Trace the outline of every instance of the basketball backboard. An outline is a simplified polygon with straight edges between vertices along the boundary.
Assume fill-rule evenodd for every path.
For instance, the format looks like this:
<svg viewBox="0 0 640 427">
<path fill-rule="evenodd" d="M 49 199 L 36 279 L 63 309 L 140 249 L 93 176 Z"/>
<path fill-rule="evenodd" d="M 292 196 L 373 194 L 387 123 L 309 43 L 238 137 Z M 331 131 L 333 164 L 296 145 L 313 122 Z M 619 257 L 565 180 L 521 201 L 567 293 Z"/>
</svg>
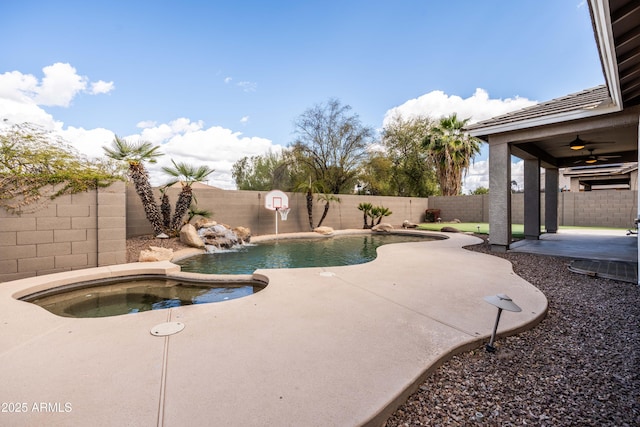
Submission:
<svg viewBox="0 0 640 427">
<path fill-rule="evenodd" d="M 265 208 L 272 210 L 277 210 L 281 208 L 285 208 L 288 207 L 288 196 L 283 192 L 279 190 L 273 190 L 266 194 L 265 199 Z"/>
</svg>

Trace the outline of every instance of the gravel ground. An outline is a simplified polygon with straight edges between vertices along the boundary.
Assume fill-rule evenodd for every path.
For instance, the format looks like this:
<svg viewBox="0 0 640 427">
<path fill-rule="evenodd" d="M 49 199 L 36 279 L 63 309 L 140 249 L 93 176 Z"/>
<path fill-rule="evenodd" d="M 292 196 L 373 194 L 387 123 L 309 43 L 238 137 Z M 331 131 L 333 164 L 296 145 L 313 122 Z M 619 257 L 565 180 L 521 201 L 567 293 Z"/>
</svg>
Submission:
<svg viewBox="0 0 640 427">
<path fill-rule="evenodd" d="M 149 249 L 149 246 L 153 246 L 173 249 L 175 251 L 182 249 L 190 248 L 180 242 L 179 238 L 157 239 L 151 235 L 147 236 L 140 236 L 127 239 L 126 245 L 127 251 L 127 262 L 137 262 L 139 257 L 140 251 Z"/>
<path fill-rule="evenodd" d="M 435 371 L 386 422 L 384 426 L 517 426 L 522 425 L 545 426 L 640 426 L 640 286 L 572 273 L 567 268 L 570 259 L 517 253 L 497 254 L 512 262 L 515 272 L 544 292 L 549 302 L 548 316 L 535 328 L 518 335 L 496 340 L 497 353 L 491 354 L 480 348 L 454 356 Z M 186 248 L 176 239 L 157 240 L 150 235 L 127 240 L 128 262 L 136 262 L 139 252 L 150 245 L 171 248 L 175 250 Z M 468 248 L 489 253 L 487 243 Z"/>
<path fill-rule="evenodd" d="M 637 285 L 572 273 L 567 268 L 570 259 L 535 255 L 510 253 L 499 255 L 511 262 L 516 273 L 544 292 L 549 302 L 548 316 L 535 328 L 515 336 L 496 339 L 497 352 L 492 354 L 481 348 L 455 356 L 436 370 L 420 387 L 387 421 L 385 426 L 466 426 L 470 425 L 501 426 L 533 425 L 538 426 L 640 426 L 640 289 Z M 485 252 L 490 251 L 486 243 L 468 249 Z"/>
</svg>

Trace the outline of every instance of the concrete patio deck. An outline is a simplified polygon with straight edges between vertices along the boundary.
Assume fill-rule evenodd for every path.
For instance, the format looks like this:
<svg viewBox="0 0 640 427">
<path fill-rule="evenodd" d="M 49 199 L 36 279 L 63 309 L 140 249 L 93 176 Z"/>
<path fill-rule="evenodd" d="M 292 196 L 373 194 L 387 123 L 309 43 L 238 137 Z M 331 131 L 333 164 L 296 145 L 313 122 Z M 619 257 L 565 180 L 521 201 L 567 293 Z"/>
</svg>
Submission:
<svg viewBox="0 0 640 427">
<path fill-rule="evenodd" d="M 388 245 L 378 248 L 378 259 L 366 264 L 342 267 L 266 270 L 255 272 L 268 278 L 270 284 L 258 294 L 221 303 L 197 305 L 96 319 L 60 318 L 35 305 L 14 299 L 41 289 L 75 281 L 126 274 L 156 273 L 179 274 L 177 266 L 168 262 L 119 265 L 0 283 L 0 400 L 8 411 L 0 412 L 1 426 L 122 426 L 201 426 L 224 425 L 261 426 L 338 426 L 379 425 L 439 363 L 454 353 L 488 341 L 498 310 L 484 301 L 482 297 L 505 292 L 523 309 L 521 313 L 503 312 L 498 333 L 509 334 L 532 327 L 544 317 L 548 303 L 543 293 L 513 273 L 509 261 L 461 248 L 479 242 L 479 238 L 453 233 L 446 240 Z M 170 321 L 186 325 L 180 333 L 164 337 L 151 336 L 152 327 Z M 16 412 L 16 403 L 25 411 Z"/>
<path fill-rule="evenodd" d="M 511 245 L 510 252 L 515 252 L 564 257 L 572 259 L 570 270 L 582 274 L 607 278 L 632 283 L 638 283 L 638 238 L 636 234 L 630 235 L 624 230 L 596 229 L 562 229 L 555 233 L 542 234 L 539 240 L 521 240 Z"/>
</svg>

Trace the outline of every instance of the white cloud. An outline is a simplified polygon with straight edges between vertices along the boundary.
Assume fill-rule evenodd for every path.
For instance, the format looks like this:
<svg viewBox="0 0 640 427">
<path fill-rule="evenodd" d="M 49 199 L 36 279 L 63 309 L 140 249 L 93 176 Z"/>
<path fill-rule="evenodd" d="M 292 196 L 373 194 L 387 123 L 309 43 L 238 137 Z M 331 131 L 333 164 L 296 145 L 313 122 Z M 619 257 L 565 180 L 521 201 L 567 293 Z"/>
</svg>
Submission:
<svg viewBox="0 0 640 427">
<path fill-rule="evenodd" d="M 226 84 L 229 84 L 233 79 L 232 77 L 227 77 L 224 79 L 224 83 Z"/>
<path fill-rule="evenodd" d="M 85 76 L 79 75 L 74 67 L 67 63 L 56 63 L 43 68 L 44 77 L 39 82 L 37 77 L 29 74 L 23 74 L 18 71 L 6 72 L 0 75 L 0 97 L 2 101 L 12 100 L 27 105 L 57 106 L 68 107 L 75 96 L 83 92 L 91 94 L 100 94 L 107 93 L 115 88 L 113 82 L 98 81 L 90 84 L 91 90 L 86 90 L 90 80 Z"/>
<path fill-rule="evenodd" d="M 262 155 L 270 150 L 279 151 L 282 147 L 274 144 L 268 139 L 256 137 L 245 137 L 240 133 L 218 126 L 204 128 L 200 122 L 196 123 L 189 122 L 188 119 L 180 119 L 169 124 L 163 124 L 154 128 L 143 131 L 141 137 L 155 144 L 160 144 L 165 155 L 159 159 L 157 165 L 148 165 L 153 185 L 161 185 L 168 179 L 161 171 L 161 167 L 169 165 L 171 160 L 198 165 L 207 165 L 216 171 L 209 177 L 209 184 L 222 188 L 229 189 L 235 188 L 231 175 L 232 164 L 244 156 Z"/>
<path fill-rule="evenodd" d="M 156 126 L 156 121 L 151 120 L 147 120 L 145 121 L 141 121 L 136 124 L 136 127 L 144 129 L 145 128 L 150 128 Z"/>
<path fill-rule="evenodd" d="M 241 123 L 245 124 L 249 122 L 249 116 L 243 116 L 240 120 Z"/>
<path fill-rule="evenodd" d="M 70 126 L 68 128 L 59 130 L 57 132 L 63 139 L 73 145 L 77 150 L 91 158 L 95 158 L 104 157 L 103 146 L 110 146 L 115 136 L 113 132 L 107 129 L 101 128 L 89 129 L 77 128 Z"/>
<path fill-rule="evenodd" d="M 484 89 L 478 88 L 472 96 L 464 99 L 456 95 L 448 95 L 441 91 L 433 91 L 414 99 L 409 100 L 402 104 L 387 111 L 384 120 L 384 125 L 393 117 L 397 115 L 407 118 L 419 116 L 427 116 L 437 119 L 455 112 L 460 119 L 470 118 L 469 123 L 480 121 L 533 105 L 537 102 L 519 97 L 503 99 L 491 99 Z"/>
<path fill-rule="evenodd" d="M 36 95 L 34 101 L 39 105 L 68 107 L 72 99 L 80 92 L 84 91 L 87 86 L 87 78 L 83 76 L 78 75 L 75 68 L 68 64 L 58 63 L 43 68 L 44 76 L 39 86 L 35 88 Z"/>
<path fill-rule="evenodd" d="M 467 194 L 479 187 L 489 188 L 489 160 L 475 161 L 470 167 L 465 178 L 463 176 L 463 184 L 462 193 Z M 524 184 L 524 160 L 520 160 L 511 164 L 511 180 L 517 182 L 521 189 Z"/>
<path fill-rule="evenodd" d="M 106 82 L 101 80 L 96 82 L 91 83 L 91 89 L 89 93 L 93 95 L 98 94 L 105 94 L 110 92 L 115 89 L 115 86 L 113 82 Z"/>
</svg>

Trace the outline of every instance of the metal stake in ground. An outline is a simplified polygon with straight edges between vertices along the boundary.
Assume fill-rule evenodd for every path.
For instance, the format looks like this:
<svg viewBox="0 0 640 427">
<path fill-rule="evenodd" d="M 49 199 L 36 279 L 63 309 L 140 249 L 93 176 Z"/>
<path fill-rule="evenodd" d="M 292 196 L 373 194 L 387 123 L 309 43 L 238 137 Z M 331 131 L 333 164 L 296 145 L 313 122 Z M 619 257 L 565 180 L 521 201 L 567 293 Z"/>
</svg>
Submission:
<svg viewBox="0 0 640 427">
<path fill-rule="evenodd" d="M 485 301 L 497 307 L 498 311 L 496 320 L 490 341 L 486 346 L 486 351 L 491 352 L 495 352 L 496 348 L 493 346 L 495 339 L 499 321 L 501 316 L 502 310 L 506 310 L 514 312 L 518 312 L 522 311 L 520 307 L 513 302 L 506 294 L 496 294 L 498 295 L 484 297 Z"/>
</svg>

